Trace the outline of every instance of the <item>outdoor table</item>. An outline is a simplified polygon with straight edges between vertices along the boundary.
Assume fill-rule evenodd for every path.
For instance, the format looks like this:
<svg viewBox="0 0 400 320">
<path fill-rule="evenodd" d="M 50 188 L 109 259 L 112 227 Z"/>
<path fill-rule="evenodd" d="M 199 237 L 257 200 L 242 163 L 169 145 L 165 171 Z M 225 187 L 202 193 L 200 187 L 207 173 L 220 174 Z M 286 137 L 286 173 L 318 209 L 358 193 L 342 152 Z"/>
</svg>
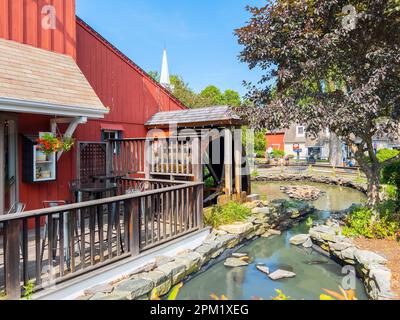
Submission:
<svg viewBox="0 0 400 320">
<path fill-rule="evenodd" d="M 101 199 L 103 194 L 107 192 L 111 192 L 113 196 L 117 196 L 118 185 L 116 183 L 106 182 L 94 182 L 90 183 L 82 183 L 78 184 L 75 190 L 76 194 L 76 199 L 82 199 L 84 193 L 88 194 L 91 200 L 97 200 Z M 118 219 L 116 209 L 116 205 L 112 203 L 111 207 L 112 223 L 115 227 L 116 219 Z M 96 209 L 96 213 L 98 221 L 102 221 L 102 213 L 99 207 L 97 205 Z M 122 244 L 122 240 L 120 245 L 123 251 Z M 79 198 L 79 194 L 81 195 Z M 95 220 L 94 223 L 95 225 Z M 100 233 L 100 228 L 99 231 Z"/>
<path fill-rule="evenodd" d="M 107 175 L 96 175 L 92 176 L 93 181 L 96 182 L 96 181 L 103 182 L 108 182 L 108 181 L 112 183 L 116 183 L 118 179 L 125 177 L 125 175 L 119 175 L 109 174 Z"/>
<path fill-rule="evenodd" d="M 89 195 L 91 199 L 101 199 L 102 194 L 106 192 L 112 192 L 115 197 L 117 189 L 117 185 L 116 183 L 104 182 L 94 182 L 92 183 L 88 183 L 78 184 L 78 185 L 75 192 L 78 193 L 84 194 L 85 193 Z"/>
</svg>

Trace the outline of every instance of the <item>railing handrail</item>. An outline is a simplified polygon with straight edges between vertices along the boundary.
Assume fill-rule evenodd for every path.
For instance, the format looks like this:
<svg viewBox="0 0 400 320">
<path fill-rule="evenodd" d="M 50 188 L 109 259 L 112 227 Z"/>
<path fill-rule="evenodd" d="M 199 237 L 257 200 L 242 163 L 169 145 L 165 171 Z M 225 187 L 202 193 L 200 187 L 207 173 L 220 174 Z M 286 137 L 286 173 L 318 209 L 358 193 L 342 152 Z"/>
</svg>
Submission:
<svg viewBox="0 0 400 320">
<path fill-rule="evenodd" d="M 129 194 L 111 197 L 95 200 L 87 201 L 71 204 L 49 208 L 40 209 L 28 211 L 21 213 L 17 213 L 0 216 L 0 223 L 22 219 L 30 218 L 63 212 L 82 209 L 95 206 L 108 204 L 121 201 L 149 196 L 160 193 L 170 192 L 180 190 L 191 187 L 199 186 L 205 184 L 202 182 L 185 182 L 184 184 L 147 191 L 145 191 L 135 194 Z M 168 180 L 160 180 L 158 181 L 169 182 Z M 142 180 L 146 182 L 151 180 Z"/>
<path fill-rule="evenodd" d="M 121 177 L 120 180 L 137 181 L 142 182 L 146 182 L 163 183 L 167 183 L 179 185 L 188 183 L 188 181 L 167 180 L 157 179 L 153 179 L 137 178 L 127 177 L 129 176 L 125 177 Z"/>
<path fill-rule="evenodd" d="M 144 141 L 150 141 L 148 142 L 159 140 L 167 140 L 172 139 L 177 140 L 182 139 L 186 139 L 201 138 L 201 136 L 199 135 L 188 135 L 190 136 L 182 135 L 178 135 L 178 136 L 158 137 L 154 137 L 134 138 L 129 138 L 113 139 L 109 139 L 106 141 L 111 142 L 117 142 Z"/>
</svg>

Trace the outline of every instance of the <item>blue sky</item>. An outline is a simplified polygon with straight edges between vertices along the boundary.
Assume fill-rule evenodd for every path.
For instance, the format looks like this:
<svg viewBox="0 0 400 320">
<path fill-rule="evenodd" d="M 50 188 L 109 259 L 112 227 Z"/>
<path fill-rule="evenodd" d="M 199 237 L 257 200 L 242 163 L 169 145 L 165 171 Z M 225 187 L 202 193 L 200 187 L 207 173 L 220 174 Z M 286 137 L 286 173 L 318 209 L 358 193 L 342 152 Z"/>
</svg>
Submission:
<svg viewBox="0 0 400 320">
<path fill-rule="evenodd" d="M 255 82 L 259 80 L 261 74 L 260 70 L 249 70 L 246 64 L 240 63 L 237 58 L 241 48 L 237 43 L 237 39 L 233 34 L 234 29 L 243 26 L 250 16 L 245 9 L 246 4 L 259 6 L 264 4 L 265 0 L 113 0 L 76 0 L 77 6 L 77 14 L 146 71 L 161 69 L 162 51 L 165 43 L 167 48 L 170 69 L 170 73 L 181 75 L 195 91 L 199 91 L 208 85 L 213 84 L 222 90 L 231 89 L 239 91 L 242 96 L 247 91 L 242 85 L 243 80 Z"/>
</svg>

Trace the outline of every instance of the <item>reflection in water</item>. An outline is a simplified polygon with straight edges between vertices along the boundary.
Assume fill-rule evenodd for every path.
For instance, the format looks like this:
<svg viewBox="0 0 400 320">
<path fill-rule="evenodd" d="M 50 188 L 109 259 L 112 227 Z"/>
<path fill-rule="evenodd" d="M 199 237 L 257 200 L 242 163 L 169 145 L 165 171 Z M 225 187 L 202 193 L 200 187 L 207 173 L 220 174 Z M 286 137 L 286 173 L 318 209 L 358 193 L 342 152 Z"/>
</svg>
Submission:
<svg viewBox="0 0 400 320">
<path fill-rule="evenodd" d="M 231 269 L 224 266 L 222 262 L 215 265 L 204 273 L 197 276 L 183 286 L 178 298 L 192 300 L 210 299 L 210 294 L 214 293 L 220 296 L 224 294 L 230 299 L 245 300 L 257 297 L 268 299 L 276 295 L 275 289 L 280 289 L 286 294 L 295 299 L 304 299 L 311 300 L 318 299 L 322 292 L 322 288 L 338 291 L 338 287 L 342 282 L 341 266 L 326 257 L 311 249 L 307 249 L 290 245 L 289 240 L 292 236 L 301 233 L 307 233 L 309 228 L 303 223 L 278 236 L 274 236 L 268 239 L 260 238 L 238 251 L 248 253 L 253 260 L 250 266 Z M 348 208 L 351 204 L 365 202 L 365 195 L 351 189 L 317 184 L 307 183 L 325 191 L 326 195 L 311 203 L 321 210 L 313 219 L 325 219 L 329 214 L 328 210 L 342 210 Z M 253 185 L 253 192 L 265 195 L 268 200 L 287 198 L 280 190 L 280 186 L 292 183 L 270 183 Z M 269 267 L 272 272 L 280 268 L 294 272 L 298 275 L 294 278 L 276 281 L 270 280 L 267 276 L 256 269 L 256 264 L 264 264 Z M 358 299 L 367 299 L 362 282 L 357 280 L 356 291 Z"/>
</svg>

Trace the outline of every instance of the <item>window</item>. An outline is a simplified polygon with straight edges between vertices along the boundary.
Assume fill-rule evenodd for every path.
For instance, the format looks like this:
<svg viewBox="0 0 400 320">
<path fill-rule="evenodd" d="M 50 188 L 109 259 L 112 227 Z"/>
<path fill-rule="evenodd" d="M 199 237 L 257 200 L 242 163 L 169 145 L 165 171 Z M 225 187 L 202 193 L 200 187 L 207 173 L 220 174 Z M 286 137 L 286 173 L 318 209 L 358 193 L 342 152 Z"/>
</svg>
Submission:
<svg viewBox="0 0 400 320">
<path fill-rule="evenodd" d="M 304 137 L 305 135 L 305 130 L 304 126 L 297 126 L 296 131 L 297 138 L 298 137 Z"/>
<path fill-rule="evenodd" d="M 120 133 L 121 133 L 120 131 L 104 130 L 103 130 L 102 134 L 102 138 L 103 142 L 112 139 L 119 139 L 121 135 Z"/>
<path fill-rule="evenodd" d="M 325 129 L 325 134 L 328 139 L 330 136 L 330 129 L 328 128 Z"/>
<path fill-rule="evenodd" d="M 122 133 L 121 131 L 109 130 L 102 130 L 102 141 L 105 142 L 111 139 L 118 139 L 122 138 Z M 116 146 L 114 149 L 114 154 L 115 154 L 119 153 L 119 146 L 117 143 Z"/>
</svg>

